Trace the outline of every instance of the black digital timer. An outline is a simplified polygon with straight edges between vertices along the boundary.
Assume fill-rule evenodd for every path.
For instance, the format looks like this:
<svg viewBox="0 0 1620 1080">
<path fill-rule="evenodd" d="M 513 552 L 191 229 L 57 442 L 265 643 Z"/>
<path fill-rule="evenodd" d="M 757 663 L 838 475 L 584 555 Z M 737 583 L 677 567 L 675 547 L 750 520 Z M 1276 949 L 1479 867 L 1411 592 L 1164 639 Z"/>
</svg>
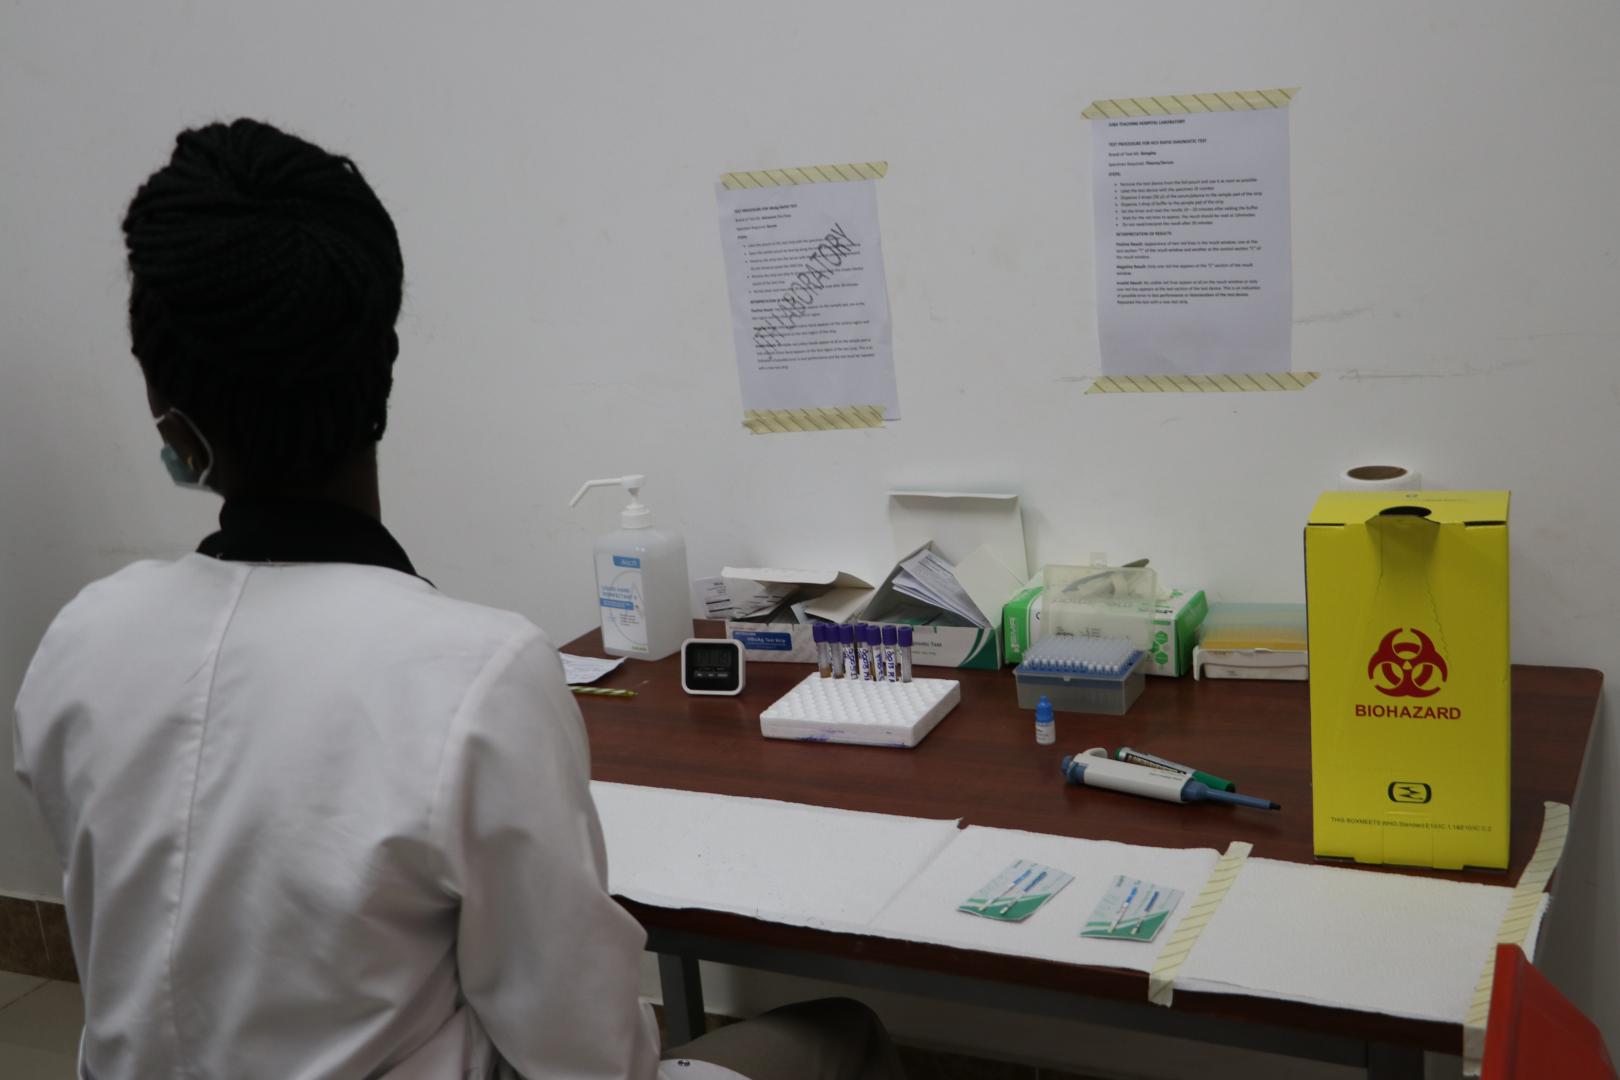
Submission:
<svg viewBox="0 0 1620 1080">
<path fill-rule="evenodd" d="M 681 649 L 681 669 L 682 687 L 689 694 L 731 696 L 739 694 L 745 686 L 745 666 L 744 647 L 740 642 L 729 638 L 713 639 L 691 638 L 684 642 Z"/>
</svg>

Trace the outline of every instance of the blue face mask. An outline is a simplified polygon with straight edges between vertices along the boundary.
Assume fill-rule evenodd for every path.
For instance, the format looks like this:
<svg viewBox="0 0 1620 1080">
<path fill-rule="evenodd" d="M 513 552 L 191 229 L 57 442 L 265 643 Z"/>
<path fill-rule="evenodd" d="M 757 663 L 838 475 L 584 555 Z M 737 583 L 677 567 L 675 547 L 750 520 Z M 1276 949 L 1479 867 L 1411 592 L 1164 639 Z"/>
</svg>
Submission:
<svg viewBox="0 0 1620 1080">
<path fill-rule="evenodd" d="M 172 408 L 154 421 L 161 427 L 161 423 L 172 415 L 188 426 L 207 454 L 208 462 L 199 470 L 192 459 L 183 457 L 166 441 L 160 452 L 160 457 L 173 482 L 179 487 L 194 490 L 211 491 L 207 479 L 212 469 L 213 455 L 211 446 L 198 427 L 180 409 Z"/>
</svg>

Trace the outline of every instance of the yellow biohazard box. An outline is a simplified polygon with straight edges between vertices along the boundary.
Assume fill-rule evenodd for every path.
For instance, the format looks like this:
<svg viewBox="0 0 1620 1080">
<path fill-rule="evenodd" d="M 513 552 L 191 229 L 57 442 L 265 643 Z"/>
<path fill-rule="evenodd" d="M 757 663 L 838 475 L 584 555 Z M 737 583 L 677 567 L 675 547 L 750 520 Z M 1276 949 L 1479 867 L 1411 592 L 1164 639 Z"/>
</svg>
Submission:
<svg viewBox="0 0 1620 1080">
<path fill-rule="evenodd" d="M 1305 529 L 1315 854 L 1324 857 L 1446 868 L 1506 868 L 1509 854 L 1510 773 L 1510 660 L 1508 492 L 1356 492 L 1322 494 Z"/>
</svg>

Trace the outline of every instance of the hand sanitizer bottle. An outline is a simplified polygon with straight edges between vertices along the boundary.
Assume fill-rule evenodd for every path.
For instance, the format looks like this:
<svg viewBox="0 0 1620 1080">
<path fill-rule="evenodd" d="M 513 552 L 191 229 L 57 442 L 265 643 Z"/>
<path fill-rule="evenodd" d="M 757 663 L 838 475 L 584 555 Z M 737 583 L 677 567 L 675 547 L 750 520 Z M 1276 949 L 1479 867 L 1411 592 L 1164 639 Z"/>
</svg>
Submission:
<svg viewBox="0 0 1620 1080">
<path fill-rule="evenodd" d="M 631 500 L 620 513 L 620 529 L 599 536 L 593 547 L 604 652 L 609 654 L 656 661 L 676 652 L 693 631 L 689 581 L 684 541 L 678 532 L 653 528 L 651 512 L 638 498 L 645 476 L 633 473 L 622 477 L 592 480 L 584 484 L 569 502 L 572 507 L 593 487 L 622 486 Z"/>
</svg>

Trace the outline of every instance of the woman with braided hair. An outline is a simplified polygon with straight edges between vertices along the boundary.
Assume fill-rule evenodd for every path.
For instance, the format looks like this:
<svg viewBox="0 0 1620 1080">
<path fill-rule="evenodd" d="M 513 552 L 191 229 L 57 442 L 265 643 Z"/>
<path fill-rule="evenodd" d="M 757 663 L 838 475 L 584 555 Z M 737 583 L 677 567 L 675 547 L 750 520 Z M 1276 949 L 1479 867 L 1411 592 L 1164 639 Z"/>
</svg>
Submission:
<svg viewBox="0 0 1620 1080">
<path fill-rule="evenodd" d="M 637 996 L 644 932 L 608 894 L 583 725 L 550 642 L 523 616 L 447 598 L 421 576 L 381 522 L 375 446 L 386 430 L 404 267 L 392 220 L 353 162 L 261 122 L 242 120 L 182 132 L 169 162 L 138 189 L 125 218 L 132 343 L 173 480 L 225 496 L 218 530 L 178 561 L 142 561 L 86 588 L 55 619 L 32 662 L 17 702 L 15 759 L 64 860 L 64 894 L 87 1009 L 79 1073 L 100 1078 L 552 1078 L 750 1077 L 755 1080 L 899 1076 L 893 1050 L 871 1012 L 851 1002 L 815 1002 L 733 1026 L 659 1058 L 656 1029 Z"/>
</svg>

